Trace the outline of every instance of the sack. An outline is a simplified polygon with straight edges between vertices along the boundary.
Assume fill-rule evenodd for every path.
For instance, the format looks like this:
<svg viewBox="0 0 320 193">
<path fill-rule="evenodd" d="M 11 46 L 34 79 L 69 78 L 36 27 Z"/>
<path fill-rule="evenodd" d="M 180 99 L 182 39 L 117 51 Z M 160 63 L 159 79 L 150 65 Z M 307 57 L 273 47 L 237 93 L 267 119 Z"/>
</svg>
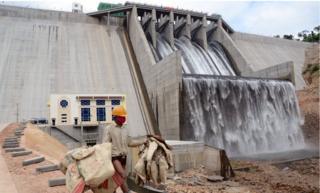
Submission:
<svg viewBox="0 0 320 193">
<path fill-rule="evenodd" d="M 68 165 L 66 173 L 66 185 L 68 192 L 73 193 L 82 193 L 84 189 L 85 185 L 85 184 L 80 174 L 79 173 L 76 163 L 72 163 Z"/>
<path fill-rule="evenodd" d="M 111 150 L 112 146 L 111 143 L 104 143 L 85 149 L 79 150 L 73 155 L 72 155 L 75 160 L 76 160 L 80 175 L 82 176 L 85 182 L 85 184 L 91 187 L 97 187 L 101 184 L 107 179 L 113 176 L 115 170 L 112 163 L 111 158 Z"/>
<path fill-rule="evenodd" d="M 73 163 L 75 163 L 75 161 L 72 156 L 73 153 L 76 149 L 72 150 L 67 152 L 67 153 L 61 161 L 60 160 L 59 168 L 62 173 L 66 174 L 68 166 Z"/>
</svg>

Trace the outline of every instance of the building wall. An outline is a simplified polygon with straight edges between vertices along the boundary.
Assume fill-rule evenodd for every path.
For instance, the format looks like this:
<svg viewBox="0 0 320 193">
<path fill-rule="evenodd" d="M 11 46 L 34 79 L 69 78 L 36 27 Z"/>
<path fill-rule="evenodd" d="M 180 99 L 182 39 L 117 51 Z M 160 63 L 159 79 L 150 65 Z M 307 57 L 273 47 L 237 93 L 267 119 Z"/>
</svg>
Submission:
<svg viewBox="0 0 320 193">
<path fill-rule="evenodd" d="M 103 94 L 97 95 L 91 94 L 71 95 L 67 93 L 60 95 L 50 95 L 50 119 L 49 121 L 52 125 L 52 119 L 55 119 L 55 126 L 64 125 L 75 125 L 75 118 L 77 118 L 77 126 L 81 125 L 95 125 L 107 123 L 112 123 L 112 108 L 118 105 L 122 105 L 122 106 L 126 107 L 125 96 L 123 95 L 111 95 Z M 90 121 L 86 121 L 82 120 L 81 108 L 90 108 Z M 98 121 L 97 108 L 105 108 L 105 121 Z M 80 100 L 89 100 L 90 104 L 88 105 L 82 105 Z M 105 104 L 101 105 L 97 104 L 97 100 L 104 100 Z M 63 100 L 67 101 L 68 105 L 64 106 L 59 103 Z M 112 100 L 119 100 L 119 104 L 117 103 L 112 104 Z"/>
</svg>

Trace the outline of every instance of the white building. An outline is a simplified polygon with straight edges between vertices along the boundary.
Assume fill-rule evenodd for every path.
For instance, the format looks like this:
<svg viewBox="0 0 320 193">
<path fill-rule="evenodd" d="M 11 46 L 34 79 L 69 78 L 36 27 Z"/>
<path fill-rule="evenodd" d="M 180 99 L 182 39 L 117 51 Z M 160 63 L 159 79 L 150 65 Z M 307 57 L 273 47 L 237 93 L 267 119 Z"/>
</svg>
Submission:
<svg viewBox="0 0 320 193">
<path fill-rule="evenodd" d="M 99 124 L 110 123 L 113 121 L 112 114 L 112 110 L 114 106 L 121 105 L 126 106 L 125 95 L 105 94 L 54 94 L 50 96 L 49 108 L 50 106 L 50 124 L 54 126 L 65 125 L 81 126 L 79 125 L 88 126 L 95 126 Z"/>
<path fill-rule="evenodd" d="M 74 2 L 72 5 L 72 12 L 75 13 L 83 13 L 83 6 L 79 3 Z"/>
</svg>

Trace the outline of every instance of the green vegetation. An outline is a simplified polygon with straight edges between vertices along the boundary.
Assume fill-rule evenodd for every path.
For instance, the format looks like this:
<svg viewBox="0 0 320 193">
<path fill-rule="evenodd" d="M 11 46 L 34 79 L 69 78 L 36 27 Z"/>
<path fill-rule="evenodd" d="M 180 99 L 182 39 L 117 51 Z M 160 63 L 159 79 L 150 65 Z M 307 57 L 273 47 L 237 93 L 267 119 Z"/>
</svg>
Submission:
<svg viewBox="0 0 320 193">
<path fill-rule="evenodd" d="M 308 73 L 311 75 L 318 75 L 320 72 L 320 64 L 308 64 L 306 68 L 303 72 L 304 75 Z"/>
<path fill-rule="evenodd" d="M 297 36 L 299 38 L 295 39 L 294 39 L 294 35 L 290 34 L 284 34 L 282 38 L 284 39 L 293 40 L 308 42 L 319 42 L 320 40 L 320 26 L 315 26 L 313 30 L 309 31 L 307 30 L 303 30 L 303 31 L 298 33 Z M 280 38 L 280 35 L 276 35 L 273 37 L 277 38 Z"/>
</svg>

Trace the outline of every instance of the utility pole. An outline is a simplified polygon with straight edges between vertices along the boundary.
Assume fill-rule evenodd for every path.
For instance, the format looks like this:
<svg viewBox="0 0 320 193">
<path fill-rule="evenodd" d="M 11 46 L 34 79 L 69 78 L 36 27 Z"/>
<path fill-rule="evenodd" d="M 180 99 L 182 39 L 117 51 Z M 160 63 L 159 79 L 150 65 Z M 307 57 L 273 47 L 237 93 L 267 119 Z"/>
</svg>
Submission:
<svg viewBox="0 0 320 193">
<path fill-rule="evenodd" d="M 16 103 L 16 121 L 18 124 L 19 120 L 19 105 L 20 104 Z"/>
</svg>

